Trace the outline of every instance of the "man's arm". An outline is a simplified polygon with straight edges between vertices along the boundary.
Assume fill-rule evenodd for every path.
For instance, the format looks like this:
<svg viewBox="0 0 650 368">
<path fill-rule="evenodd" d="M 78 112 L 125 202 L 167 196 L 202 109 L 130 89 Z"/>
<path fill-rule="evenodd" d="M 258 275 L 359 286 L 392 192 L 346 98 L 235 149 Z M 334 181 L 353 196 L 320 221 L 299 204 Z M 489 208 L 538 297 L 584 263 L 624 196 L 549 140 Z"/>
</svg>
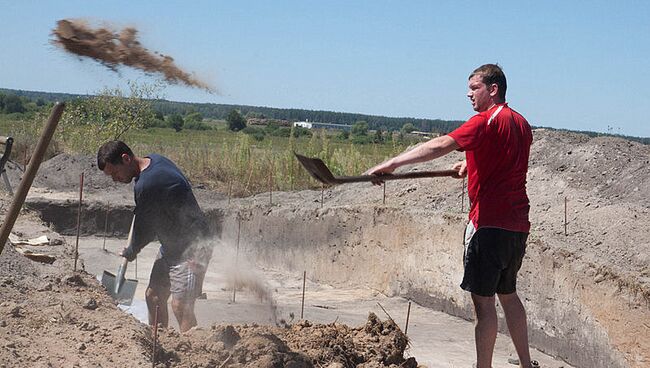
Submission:
<svg viewBox="0 0 650 368">
<path fill-rule="evenodd" d="M 453 138 L 447 135 L 444 136 L 436 137 L 407 152 L 405 152 L 382 163 L 368 170 L 365 174 L 374 175 L 389 174 L 399 167 L 410 164 L 428 161 L 441 157 L 459 148 L 460 147 Z"/>
</svg>

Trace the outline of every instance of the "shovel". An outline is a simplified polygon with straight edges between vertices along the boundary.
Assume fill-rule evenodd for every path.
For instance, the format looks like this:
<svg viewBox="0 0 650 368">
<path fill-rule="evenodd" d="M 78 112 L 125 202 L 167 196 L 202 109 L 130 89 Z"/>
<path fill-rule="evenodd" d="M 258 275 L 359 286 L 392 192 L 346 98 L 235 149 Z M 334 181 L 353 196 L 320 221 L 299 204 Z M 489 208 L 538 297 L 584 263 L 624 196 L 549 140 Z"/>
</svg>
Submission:
<svg viewBox="0 0 650 368">
<path fill-rule="evenodd" d="M 323 161 L 317 158 L 309 158 L 293 152 L 298 160 L 310 175 L 315 179 L 327 185 L 334 185 L 346 183 L 350 183 L 393 180 L 422 178 L 439 177 L 443 177 L 448 176 L 453 177 L 458 176 L 458 172 L 453 170 L 429 171 L 422 171 L 403 173 L 377 175 L 343 176 L 335 177 L 328 168 Z"/>
<path fill-rule="evenodd" d="M 101 282 L 102 284 L 113 298 L 115 300 L 120 304 L 127 305 L 131 305 L 137 287 L 138 281 L 134 279 L 126 279 L 124 277 L 128 263 L 127 259 L 123 258 L 116 275 L 106 270 L 103 273 Z M 134 215 L 128 237 L 127 242 L 127 246 L 130 246 L 135 219 L 135 215 Z"/>
</svg>

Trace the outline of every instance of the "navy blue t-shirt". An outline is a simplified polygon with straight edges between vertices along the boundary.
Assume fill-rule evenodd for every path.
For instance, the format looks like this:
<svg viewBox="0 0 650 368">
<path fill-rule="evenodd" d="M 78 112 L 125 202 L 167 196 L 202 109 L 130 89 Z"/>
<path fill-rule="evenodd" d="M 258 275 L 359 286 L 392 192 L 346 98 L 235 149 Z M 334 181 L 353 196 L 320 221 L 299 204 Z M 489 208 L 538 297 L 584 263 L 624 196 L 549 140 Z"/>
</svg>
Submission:
<svg viewBox="0 0 650 368">
<path fill-rule="evenodd" d="M 136 206 L 134 211 L 135 221 L 131 244 L 127 250 L 125 256 L 135 256 L 150 242 L 157 238 L 162 244 L 160 252 L 172 265 L 194 256 L 185 251 L 198 239 L 208 235 L 208 226 L 206 217 L 200 208 L 194 196 L 189 182 L 172 161 L 158 154 L 152 154 L 147 156 L 151 161 L 148 167 L 141 172 L 135 179 L 134 193 Z"/>
</svg>

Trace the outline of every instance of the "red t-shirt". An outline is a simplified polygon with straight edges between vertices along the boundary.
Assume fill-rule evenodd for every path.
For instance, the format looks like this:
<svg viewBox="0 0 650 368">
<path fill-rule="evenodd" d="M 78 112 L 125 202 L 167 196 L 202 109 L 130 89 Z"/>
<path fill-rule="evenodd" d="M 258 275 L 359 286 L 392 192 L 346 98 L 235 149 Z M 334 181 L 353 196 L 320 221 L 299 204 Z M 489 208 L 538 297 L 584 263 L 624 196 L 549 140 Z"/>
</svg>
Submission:
<svg viewBox="0 0 650 368">
<path fill-rule="evenodd" d="M 466 154 L 468 182 L 468 194 L 471 204 L 469 217 L 476 229 L 483 227 L 494 227 L 517 232 L 529 232 L 530 226 L 528 215 L 530 206 L 526 191 L 526 178 L 532 134 L 530 126 L 523 116 L 511 109 L 504 102 L 474 116 L 461 126 L 449 134 Z"/>
</svg>

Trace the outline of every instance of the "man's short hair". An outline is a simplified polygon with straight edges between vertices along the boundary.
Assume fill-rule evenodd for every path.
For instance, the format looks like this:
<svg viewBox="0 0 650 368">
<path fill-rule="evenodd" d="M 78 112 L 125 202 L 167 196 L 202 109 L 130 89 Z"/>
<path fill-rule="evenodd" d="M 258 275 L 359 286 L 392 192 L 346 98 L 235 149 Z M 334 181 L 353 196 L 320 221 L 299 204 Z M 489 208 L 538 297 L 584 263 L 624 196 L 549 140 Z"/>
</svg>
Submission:
<svg viewBox="0 0 650 368">
<path fill-rule="evenodd" d="M 129 155 L 131 157 L 135 157 L 132 151 L 123 141 L 109 141 L 101 146 L 98 151 L 97 156 L 97 164 L 99 169 L 103 171 L 107 163 L 114 165 L 122 164 L 122 155 L 125 154 Z"/>
<path fill-rule="evenodd" d="M 497 64 L 486 64 L 479 67 L 473 71 L 470 75 L 468 79 L 470 79 L 476 75 L 481 76 L 482 82 L 488 86 L 492 84 L 497 84 L 499 97 L 505 100 L 507 87 L 506 77 L 501 67 Z"/>
</svg>

